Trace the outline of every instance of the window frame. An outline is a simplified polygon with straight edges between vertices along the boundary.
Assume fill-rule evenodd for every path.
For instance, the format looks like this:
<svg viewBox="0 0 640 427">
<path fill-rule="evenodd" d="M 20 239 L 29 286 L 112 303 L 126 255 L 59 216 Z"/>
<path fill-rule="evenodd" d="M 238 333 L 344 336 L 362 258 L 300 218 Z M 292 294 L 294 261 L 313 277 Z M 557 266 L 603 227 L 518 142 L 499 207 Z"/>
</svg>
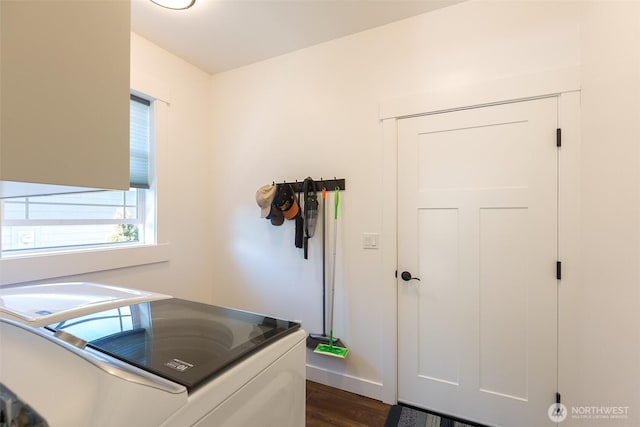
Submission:
<svg viewBox="0 0 640 427">
<path fill-rule="evenodd" d="M 159 182 L 163 182 L 166 172 L 168 128 L 168 119 L 170 102 L 167 89 L 154 82 L 141 84 L 139 89 L 131 89 L 133 95 L 147 99 L 151 102 L 151 123 L 150 136 L 153 141 L 150 148 L 150 188 L 146 190 L 150 197 L 146 197 L 141 208 L 145 212 L 141 226 L 146 237 L 145 242 L 98 245 L 86 247 L 69 247 L 58 250 L 44 251 L 39 250 L 17 255 L 2 255 L 2 249 L 0 245 L 0 285 L 28 282 L 47 281 L 58 278 L 144 265 L 166 262 L 170 260 L 170 248 L 166 238 L 167 233 L 165 221 L 159 219 L 167 217 L 163 213 L 166 207 L 160 204 Z"/>
</svg>

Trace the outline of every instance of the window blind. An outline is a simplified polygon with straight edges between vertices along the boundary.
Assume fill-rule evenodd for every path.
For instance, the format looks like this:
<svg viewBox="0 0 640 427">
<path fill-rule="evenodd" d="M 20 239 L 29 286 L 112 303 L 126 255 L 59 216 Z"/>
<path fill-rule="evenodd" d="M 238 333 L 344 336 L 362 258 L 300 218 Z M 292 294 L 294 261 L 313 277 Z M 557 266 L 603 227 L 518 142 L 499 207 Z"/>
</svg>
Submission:
<svg viewBox="0 0 640 427">
<path fill-rule="evenodd" d="M 149 157 L 150 121 L 150 101 L 149 101 L 131 94 L 130 99 L 130 187 L 146 189 L 150 188 L 149 169 Z"/>
</svg>

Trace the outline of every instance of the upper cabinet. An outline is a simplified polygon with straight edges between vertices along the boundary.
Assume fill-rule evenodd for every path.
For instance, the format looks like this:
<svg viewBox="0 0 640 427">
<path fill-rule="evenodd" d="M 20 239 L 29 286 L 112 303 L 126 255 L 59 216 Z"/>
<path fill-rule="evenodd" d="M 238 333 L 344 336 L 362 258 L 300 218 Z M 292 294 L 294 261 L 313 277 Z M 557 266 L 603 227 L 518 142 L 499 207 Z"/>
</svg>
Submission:
<svg viewBox="0 0 640 427">
<path fill-rule="evenodd" d="M 130 1 L 120 0 L 0 0 L 0 197 L 67 192 L 69 186 L 96 189 L 129 189 L 129 103 L 130 77 Z"/>
</svg>

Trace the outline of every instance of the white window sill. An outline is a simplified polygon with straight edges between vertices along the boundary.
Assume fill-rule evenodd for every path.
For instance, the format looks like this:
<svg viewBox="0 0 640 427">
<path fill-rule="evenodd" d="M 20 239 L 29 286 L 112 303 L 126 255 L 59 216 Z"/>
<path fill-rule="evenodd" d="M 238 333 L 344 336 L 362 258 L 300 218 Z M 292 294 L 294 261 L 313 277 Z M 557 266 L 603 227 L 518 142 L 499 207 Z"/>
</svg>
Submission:
<svg viewBox="0 0 640 427">
<path fill-rule="evenodd" d="M 96 272 L 151 264 L 169 261 L 170 255 L 169 244 L 160 244 L 143 246 L 112 248 L 80 252 L 53 253 L 0 259 L 0 285 L 4 285 L 30 281 L 43 280 Z"/>
</svg>

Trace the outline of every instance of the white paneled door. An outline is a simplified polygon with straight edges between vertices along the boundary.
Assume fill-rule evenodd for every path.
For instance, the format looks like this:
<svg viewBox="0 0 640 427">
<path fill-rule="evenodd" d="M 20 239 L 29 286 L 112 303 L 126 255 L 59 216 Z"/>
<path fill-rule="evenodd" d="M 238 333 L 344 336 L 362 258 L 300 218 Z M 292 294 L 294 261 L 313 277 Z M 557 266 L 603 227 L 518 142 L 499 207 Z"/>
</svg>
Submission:
<svg viewBox="0 0 640 427">
<path fill-rule="evenodd" d="M 399 315 L 398 398 L 401 402 L 493 426 L 539 427 L 552 424 L 547 412 L 557 392 L 557 288 L 556 266 L 558 249 L 558 149 L 555 144 L 558 119 L 557 98 L 546 98 L 416 117 L 398 120 L 398 248 L 399 252 L 398 291 Z"/>
</svg>

